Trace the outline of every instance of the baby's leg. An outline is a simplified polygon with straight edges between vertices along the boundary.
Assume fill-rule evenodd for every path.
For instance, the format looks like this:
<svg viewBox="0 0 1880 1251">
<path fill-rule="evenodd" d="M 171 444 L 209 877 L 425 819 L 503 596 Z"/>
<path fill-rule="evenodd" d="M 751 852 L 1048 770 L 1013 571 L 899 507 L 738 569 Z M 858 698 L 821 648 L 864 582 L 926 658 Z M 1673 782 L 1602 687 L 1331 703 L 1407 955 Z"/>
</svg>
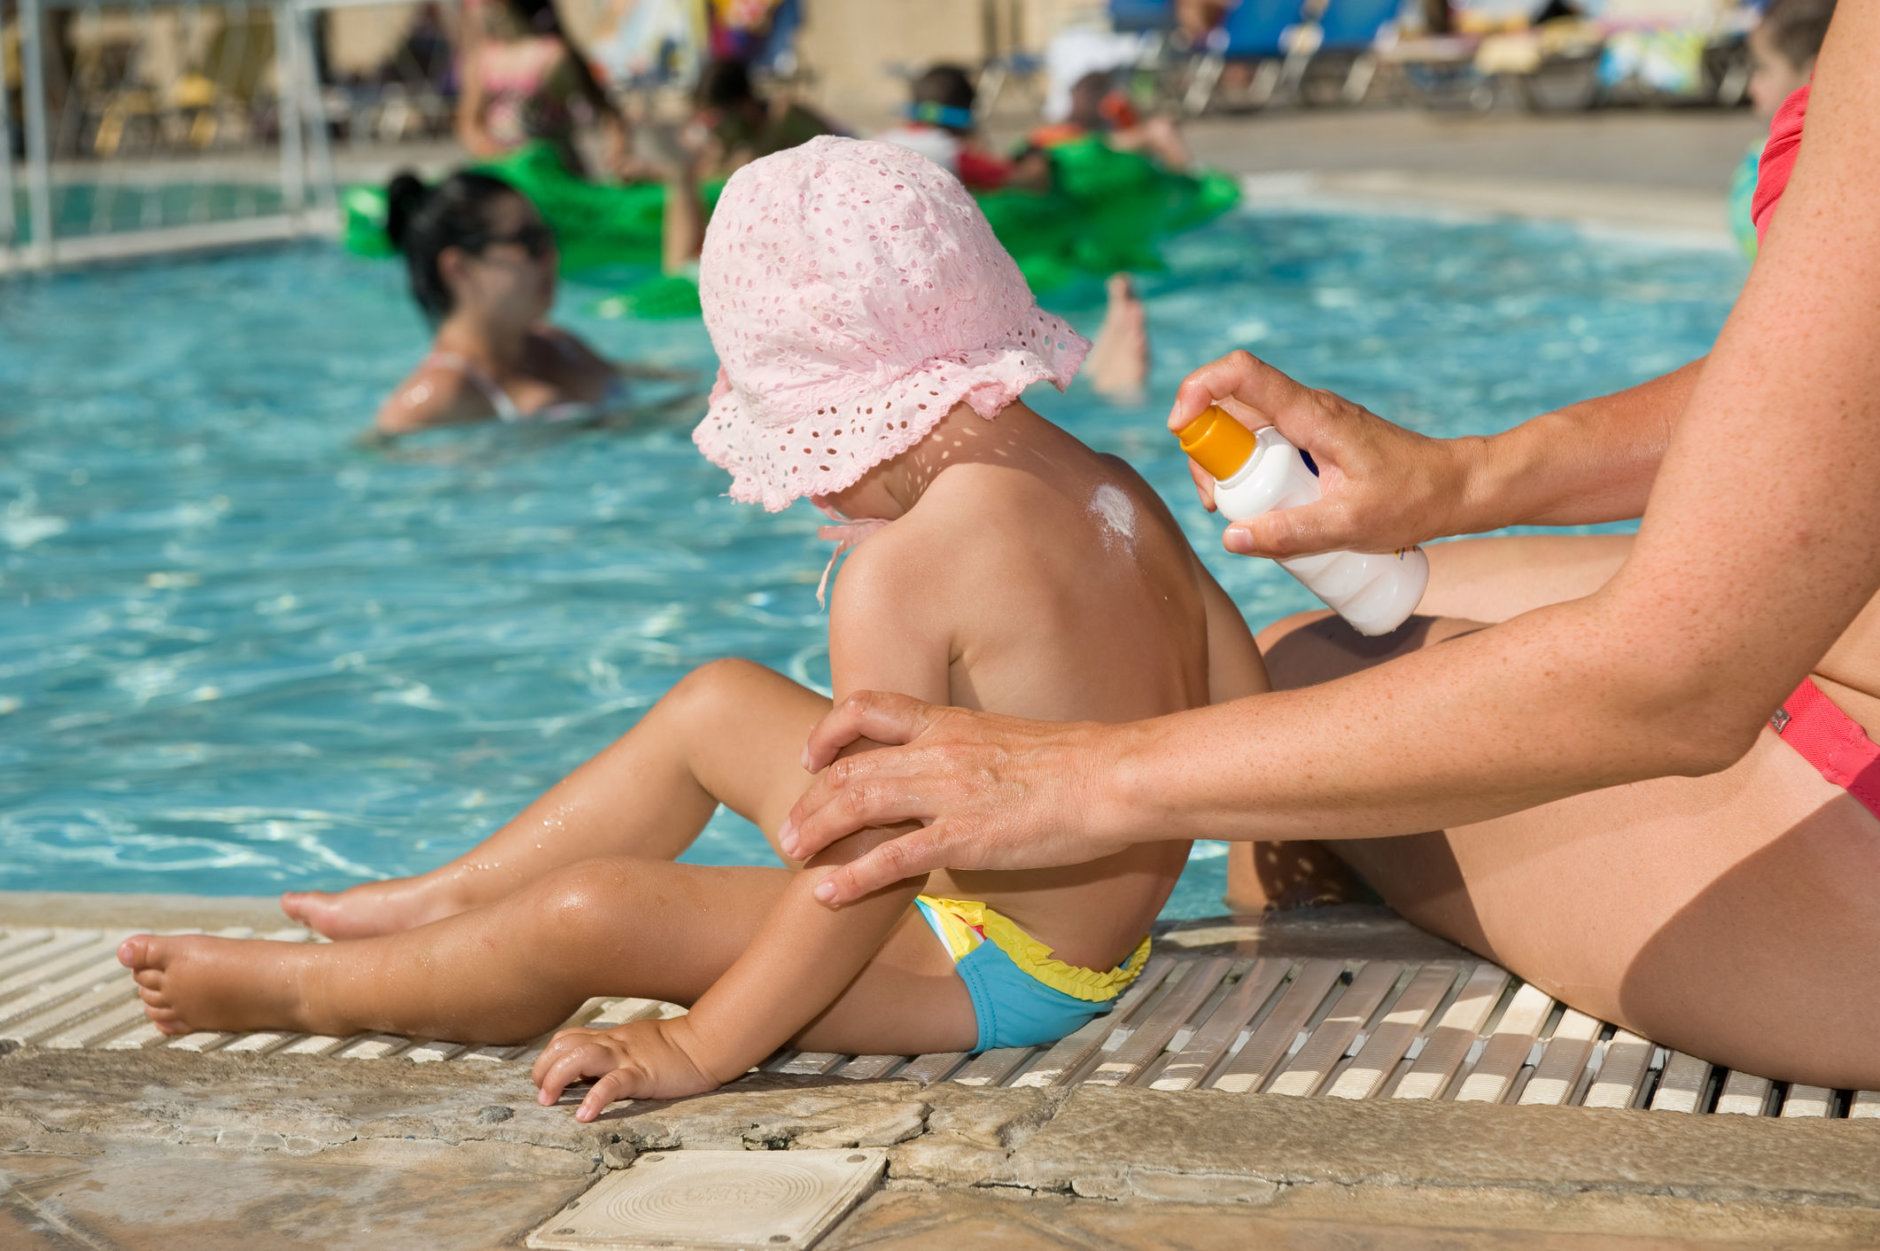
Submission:
<svg viewBox="0 0 1880 1251">
<path fill-rule="evenodd" d="M 728 659 L 704 665 L 679 682 L 628 733 L 571 773 L 482 843 L 451 862 L 420 876 L 366 884 L 339 893 L 291 892 L 281 898 L 285 913 L 330 938 L 358 938 L 408 929 L 502 897 L 557 867 L 594 857 L 623 855 L 671 861 L 688 848 L 720 802 L 758 824 L 769 839 L 809 780 L 799 761 L 810 728 L 830 706 L 824 697 L 756 664 Z"/>
<path fill-rule="evenodd" d="M 562 867 L 494 903 L 400 933 L 335 944 L 240 941 L 194 936 L 134 936 L 121 947 L 120 960 L 133 969 L 150 1017 L 165 1031 L 285 1029 L 342 1036 L 365 1030 L 478 1042 L 520 1044 L 555 1028 L 592 995 L 633 995 L 690 1003 L 705 991 L 746 948 L 792 876 L 785 869 L 704 867 L 616 857 Z M 803 1033 L 817 1048 L 902 1052 L 959 1048 L 973 1039 L 973 1012 L 950 959 L 912 908 L 841 1001 Z"/>
</svg>

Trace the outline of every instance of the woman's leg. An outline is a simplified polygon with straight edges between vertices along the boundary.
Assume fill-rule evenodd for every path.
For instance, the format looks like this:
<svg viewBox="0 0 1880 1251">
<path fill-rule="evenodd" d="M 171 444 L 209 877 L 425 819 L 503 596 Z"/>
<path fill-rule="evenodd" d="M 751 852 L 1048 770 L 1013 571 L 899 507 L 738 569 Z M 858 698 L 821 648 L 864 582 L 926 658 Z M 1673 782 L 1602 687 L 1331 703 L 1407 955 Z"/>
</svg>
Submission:
<svg viewBox="0 0 1880 1251">
<path fill-rule="evenodd" d="M 1431 580 L 1418 610 L 1424 615 L 1495 623 L 1549 604 L 1583 597 L 1602 587 L 1629 555 L 1634 537 L 1628 533 L 1593 535 L 1527 535 L 1464 539 L 1426 546 L 1431 565 Z"/>
<path fill-rule="evenodd" d="M 570 774 L 479 845 L 449 863 L 422 875 L 359 886 L 339 893 L 290 892 L 281 899 L 286 914 L 330 938 L 361 938 L 423 924 L 502 897 L 557 867 L 596 856 L 625 855 L 671 861 L 689 846 L 720 803 L 755 822 L 769 839 L 809 780 L 799 761 L 810 728 L 829 706 L 826 698 L 756 664 L 726 659 L 702 666 L 675 685 L 628 733 Z"/>
<path fill-rule="evenodd" d="M 1348 631 L 1330 630 L 1321 641 L 1314 632 L 1298 637 L 1290 647 L 1327 651 L 1333 667 L 1399 653 L 1408 641 L 1427 642 L 1431 620 L 1447 618 L 1479 623 L 1504 620 L 1544 605 L 1591 594 L 1615 572 L 1631 549 L 1631 535 L 1538 535 L 1465 539 L 1430 545 L 1431 579 L 1420 606 L 1423 613 L 1399 634 L 1380 640 L 1361 640 Z M 1236 844 L 1230 848 L 1225 903 L 1235 913 L 1366 898 L 1366 889 L 1343 874 L 1344 860 L 1324 846 L 1306 841 L 1281 844 Z M 1281 623 L 1261 637 L 1263 650 L 1271 639 L 1291 633 L 1302 617 Z"/>
<path fill-rule="evenodd" d="M 1764 733 L 1744 760 L 1718 774 L 1697 778 L 1671 777 L 1592 792 L 1476 825 L 1407 837 L 1326 842 L 1406 918 L 1497 961 L 1565 1002 L 1665 1044 L 1762 1075 L 1836 1087 L 1880 1086 L 1880 959 L 1880 822 L 1772 733 Z M 1473 621 L 1424 620 L 1385 647 L 1358 637 L 1327 614 L 1305 614 L 1269 628 L 1260 639 L 1276 689 L 1312 685 L 1482 627 Z"/>
<path fill-rule="evenodd" d="M 563 866 L 493 903 L 399 933 L 333 944 L 227 940 L 197 936 L 136 936 L 126 941 L 119 956 L 133 971 L 151 1017 L 164 1031 L 286 1029 L 341 1036 L 365 1030 L 490 1043 L 523 1043 L 554 1029 L 593 995 L 628 995 L 691 1003 L 716 981 L 749 944 L 791 877 L 786 869 L 707 867 L 616 857 Z M 976 1031 L 973 1009 L 948 955 L 911 908 L 883 947 L 835 1006 L 802 1033 L 802 1044 L 819 1049 L 910 1054 L 970 1046 Z"/>
</svg>

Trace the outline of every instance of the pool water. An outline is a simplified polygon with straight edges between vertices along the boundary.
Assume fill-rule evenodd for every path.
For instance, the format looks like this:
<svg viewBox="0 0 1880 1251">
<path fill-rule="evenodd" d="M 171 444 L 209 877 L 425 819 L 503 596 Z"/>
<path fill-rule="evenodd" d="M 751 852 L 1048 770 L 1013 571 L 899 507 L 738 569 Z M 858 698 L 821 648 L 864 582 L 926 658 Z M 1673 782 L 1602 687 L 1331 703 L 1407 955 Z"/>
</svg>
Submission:
<svg viewBox="0 0 1880 1251">
<path fill-rule="evenodd" d="M 377 402 L 426 348 L 398 267 L 313 248 L 16 281 L 0 296 L 0 888 L 245 894 L 344 884 L 425 869 L 465 849 L 638 718 L 680 675 L 713 656 L 748 656 L 814 685 L 827 684 L 826 630 L 812 593 L 827 553 L 807 506 L 776 517 L 723 499 L 726 478 L 695 454 L 684 419 L 609 430 L 485 428 L 439 435 L 389 453 L 353 444 Z M 1578 233 L 1563 226 L 1268 210 L 1238 214 L 1171 247 L 1172 274 L 1143 281 L 1156 352 L 1150 404 L 1129 410 L 1043 387 L 1028 398 L 1095 447 L 1127 456 L 1163 492 L 1255 627 L 1313 601 L 1274 565 L 1225 557 L 1163 426 L 1166 402 L 1185 369 L 1239 345 L 1418 429 L 1438 434 L 1501 429 L 1541 410 L 1640 381 L 1706 351 L 1744 275 L 1731 253 Z M 699 324 L 606 322 L 591 312 L 603 290 L 565 289 L 562 319 L 614 355 L 708 371 L 710 348 Z M 762 863 L 769 855 L 750 826 L 721 813 L 687 859 Z M 1218 910 L 1223 848 L 1203 845 L 1168 909 L 1175 916 Z M 1095 283 L 1052 304 L 1088 334 L 1101 315 Z"/>
</svg>

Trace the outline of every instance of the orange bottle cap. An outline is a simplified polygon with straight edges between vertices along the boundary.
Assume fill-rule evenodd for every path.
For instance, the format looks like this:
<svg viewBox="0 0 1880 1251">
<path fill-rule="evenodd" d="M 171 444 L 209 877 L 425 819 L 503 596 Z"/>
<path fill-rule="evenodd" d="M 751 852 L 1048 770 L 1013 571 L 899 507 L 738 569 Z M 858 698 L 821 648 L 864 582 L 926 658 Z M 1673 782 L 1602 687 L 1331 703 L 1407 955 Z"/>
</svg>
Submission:
<svg viewBox="0 0 1880 1251">
<path fill-rule="evenodd" d="M 1257 447 L 1255 434 L 1218 406 L 1210 406 L 1197 418 L 1179 431 L 1177 435 L 1184 453 L 1217 481 L 1224 481 L 1240 471 L 1252 457 Z"/>
</svg>

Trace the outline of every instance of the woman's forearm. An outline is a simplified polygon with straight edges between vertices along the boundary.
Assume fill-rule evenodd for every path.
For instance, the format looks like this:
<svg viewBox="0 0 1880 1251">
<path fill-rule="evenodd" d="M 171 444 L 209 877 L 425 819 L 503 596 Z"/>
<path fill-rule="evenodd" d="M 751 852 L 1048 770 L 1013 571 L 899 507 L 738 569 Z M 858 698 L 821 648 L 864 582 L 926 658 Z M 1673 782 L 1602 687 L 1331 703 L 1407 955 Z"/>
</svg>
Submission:
<svg viewBox="0 0 1880 1251">
<path fill-rule="evenodd" d="M 1678 419 L 1696 385 L 1703 363 L 1701 359 L 1634 387 L 1546 413 L 1496 436 L 1454 441 L 1453 448 L 1464 463 L 1464 485 L 1451 533 L 1478 533 L 1510 525 L 1574 525 L 1634 519 L 1642 515 L 1655 475 Z"/>
<path fill-rule="evenodd" d="M 1471 823 L 1606 786 L 1671 774 L 1696 774 L 1722 767 L 1748 747 L 1757 724 L 1716 699 L 1713 683 L 1680 655 L 1676 639 L 1646 628 L 1632 634 L 1633 645 L 1612 646 L 1614 619 L 1631 613 L 1604 594 L 1547 608 L 1326 684 L 1259 696 L 1130 725 L 1092 729 L 1107 766 L 1091 816 L 1127 843 L 1141 838 L 1324 839 L 1393 835 Z M 1423 727 L 1412 743 L 1405 727 Z"/>
</svg>

